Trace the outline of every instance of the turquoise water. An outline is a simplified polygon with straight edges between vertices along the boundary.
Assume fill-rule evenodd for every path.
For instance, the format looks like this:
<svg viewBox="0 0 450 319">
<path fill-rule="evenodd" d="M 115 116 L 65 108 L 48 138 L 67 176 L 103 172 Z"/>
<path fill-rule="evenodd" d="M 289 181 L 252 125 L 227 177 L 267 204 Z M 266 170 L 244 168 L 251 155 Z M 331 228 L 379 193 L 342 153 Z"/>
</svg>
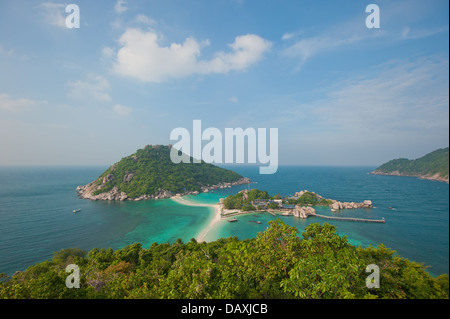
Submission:
<svg viewBox="0 0 450 319">
<path fill-rule="evenodd" d="M 120 248 L 138 241 L 146 248 L 153 243 L 173 242 L 179 238 L 186 242 L 197 235 L 213 216 L 213 210 L 207 207 L 183 206 L 169 199 L 134 202 L 112 202 L 80 200 L 75 191 L 76 186 L 85 184 L 93 180 L 104 171 L 106 167 L 12 168 L 2 167 L 0 171 L 0 272 L 11 274 L 18 270 L 22 270 L 35 263 L 51 258 L 53 252 L 68 247 L 76 247 L 89 250 L 95 247 L 104 248 Z M 232 169 L 256 182 L 249 187 L 266 190 L 271 194 L 288 195 L 300 190 L 307 189 L 327 197 L 343 201 L 362 201 L 368 198 L 374 202 L 375 209 L 348 210 L 338 213 L 331 213 L 328 208 L 317 208 L 317 212 L 325 215 L 338 214 L 338 216 L 380 219 L 385 218 L 386 224 L 359 223 L 344 221 L 332 221 L 311 217 L 306 220 L 280 216 L 285 223 L 297 227 L 301 233 L 306 226 L 313 222 L 327 222 L 336 226 L 339 234 L 348 236 L 352 244 L 366 246 L 381 243 L 397 251 L 400 255 L 429 266 L 429 272 L 434 275 L 449 272 L 449 185 L 441 182 L 427 181 L 414 178 L 370 175 L 371 167 L 304 167 L 282 166 L 275 175 L 259 175 L 257 167 L 235 166 Z M 239 216 L 237 223 L 222 222 L 218 228 L 208 233 L 207 240 L 213 240 L 222 237 L 236 236 L 241 239 L 255 237 L 257 233 L 267 228 L 267 222 L 276 218 L 269 214 Z M 217 203 L 220 198 L 248 187 L 242 185 L 195 196 L 189 196 L 189 200 L 212 204 Z M 71 213 L 75 208 L 82 208 L 78 214 Z M 251 223 L 252 220 L 260 220 L 261 224 Z"/>
<path fill-rule="evenodd" d="M 51 258 L 54 251 L 69 247 L 76 247 L 87 250 L 97 247 L 102 248 L 118 248 L 140 241 L 146 248 L 154 242 L 173 242 L 178 238 L 187 241 L 194 237 L 208 221 L 212 211 L 205 207 L 191 207 L 178 204 L 169 199 L 134 202 L 115 202 L 80 200 L 75 191 L 76 186 L 85 184 L 94 179 L 104 171 L 105 167 L 83 168 L 0 168 L 0 272 L 11 274 L 18 270 L 22 270 L 35 263 Z M 71 211 L 79 208 L 80 212 L 75 214 Z"/>
</svg>

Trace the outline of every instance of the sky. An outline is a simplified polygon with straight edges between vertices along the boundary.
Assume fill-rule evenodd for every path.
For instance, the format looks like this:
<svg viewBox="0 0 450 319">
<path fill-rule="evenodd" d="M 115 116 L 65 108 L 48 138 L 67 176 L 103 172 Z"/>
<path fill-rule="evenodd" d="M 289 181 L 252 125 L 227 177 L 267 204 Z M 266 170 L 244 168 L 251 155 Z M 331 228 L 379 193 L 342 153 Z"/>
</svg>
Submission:
<svg viewBox="0 0 450 319">
<path fill-rule="evenodd" d="M 278 161 L 280 165 L 359 165 L 376 166 L 395 158 L 416 158 L 449 145 L 449 6 L 448 0 L 369 0 L 315 1 L 215 0 L 193 1 L 153 0 L 46 1 L 0 0 L 0 165 L 110 165 L 148 144 L 169 144 L 171 131 L 179 127 L 193 131 L 193 120 L 201 120 L 202 129 L 213 127 L 223 132 L 226 128 L 278 128 Z M 379 7 L 380 28 L 367 28 L 368 4 L 375 4 Z M 80 28 L 67 28 L 66 19 L 72 12 L 65 12 L 70 3 L 79 7 Z"/>
</svg>

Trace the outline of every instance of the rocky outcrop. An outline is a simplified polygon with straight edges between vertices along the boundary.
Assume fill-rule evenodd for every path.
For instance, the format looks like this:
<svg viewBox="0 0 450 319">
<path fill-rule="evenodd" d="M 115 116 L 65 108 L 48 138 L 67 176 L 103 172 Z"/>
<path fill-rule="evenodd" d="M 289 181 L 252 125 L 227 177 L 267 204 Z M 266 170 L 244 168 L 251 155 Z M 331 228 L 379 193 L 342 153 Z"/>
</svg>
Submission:
<svg viewBox="0 0 450 319">
<path fill-rule="evenodd" d="M 307 190 L 303 190 L 298 192 L 297 192 L 293 195 L 296 197 L 300 197 L 305 193 L 310 193 L 316 196 L 319 200 L 324 198 L 321 195 L 317 194 L 314 192 L 312 192 Z"/>
<path fill-rule="evenodd" d="M 293 214 L 295 217 L 304 219 L 308 217 L 308 216 L 312 216 L 316 215 L 315 209 L 311 207 L 296 206 L 294 210 L 293 209 Z"/>
<path fill-rule="evenodd" d="M 229 182 L 219 183 L 219 184 L 203 188 L 210 190 L 222 188 L 229 188 L 233 186 L 244 184 L 250 184 L 251 182 L 252 181 L 248 178 L 244 177 L 235 182 Z"/>
<path fill-rule="evenodd" d="M 352 202 L 343 202 L 332 200 L 333 202 L 331 205 L 331 211 L 334 212 L 344 209 L 351 209 L 368 208 L 372 208 L 373 206 L 372 201 L 370 200 L 364 200 L 364 202 L 358 202 L 360 203 Z"/>
<path fill-rule="evenodd" d="M 318 194 L 315 193 L 307 190 L 304 190 L 294 193 L 294 197 L 300 198 L 303 194 L 308 193 L 315 195 L 315 196 L 319 201 L 326 200 L 330 207 L 332 212 L 336 212 L 343 209 L 351 209 L 368 208 L 372 208 L 373 206 L 372 201 L 370 200 L 365 200 L 362 202 L 342 202 L 335 200 L 331 199 L 327 199 Z"/>
<path fill-rule="evenodd" d="M 130 173 L 126 173 L 124 176 L 123 181 L 125 183 L 129 183 L 131 181 L 135 174 L 135 172 L 128 172 Z"/>
<path fill-rule="evenodd" d="M 95 181 L 86 185 L 77 187 L 76 190 L 80 198 L 94 200 L 109 200 L 122 201 L 129 200 L 138 201 L 152 199 L 160 199 L 169 198 L 176 195 L 182 196 L 187 195 L 195 195 L 199 193 L 198 191 L 188 191 L 181 194 L 175 194 L 168 190 L 159 189 L 156 194 L 145 194 L 135 198 L 129 198 L 125 192 L 119 192 L 116 186 L 106 192 L 94 195 L 95 192 L 105 187 L 107 183 L 113 179 L 115 175 L 109 174 L 103 178 L 102 182 L 99 186 Z M 216 185 L 202 187 L 202 192 L 208 192 L 211 190 L 219 188 L 225 188 L 237 185 L 251 183 L 250 179 L 244 177 L 235 182 L 229 183 L 220 183 Z M 134 175 L 135 174 L 131 172 L 124 175 L 124 182 L 130 182 Z"/>
<path fill-rule="evenodd" d="M 102 184 L 106 184 L 108 182 L 113 180 L 114 179 L 114 175 L 113 174 L 109 174 L 103 178 Z"/>
<path fill-rule="evenodd" d="M 86 199 L 97 200 L 112 200 L 123 201 L 128 200 L 128 195 L 124 192 L 119 192 L 117 187 L 113 187 L 110 191 L 102 193 L 96 195 L 92 194 L 97 190 L 100 190 L 104 185 L 97 186 L 94 182 L 84 186 L 78 186 L 76 189 L 80 198 Z"/>
<path fill-rule="evenodd" d="M 131 199 L 130 200 L 138 201 L 152 199 L 160 199 L 169 198 L 175 195 L 175 194 L 167 190 L 161 190 L 160 188 L 156 194 L 148 195 L 141 195 L 141 196 L 137 198 Z"/>
</svg>

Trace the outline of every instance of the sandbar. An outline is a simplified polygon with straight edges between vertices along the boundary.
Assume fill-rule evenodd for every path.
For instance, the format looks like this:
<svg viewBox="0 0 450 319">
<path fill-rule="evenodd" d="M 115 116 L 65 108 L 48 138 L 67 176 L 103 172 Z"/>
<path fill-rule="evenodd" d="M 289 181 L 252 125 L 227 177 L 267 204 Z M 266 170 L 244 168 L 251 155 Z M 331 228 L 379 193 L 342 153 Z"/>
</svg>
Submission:
<svg viewBox="0 0 450 319">
<path fill-rule="evenodd" d="M 205 241 L 205 238 L 208 233 L 218 225 L 221 221 L 221 214 L 220 216 L 221 209 L 221 205 L 219 204 L 208 204 L 198 203 L 192 202 L 187 200 L 181 196 L 174 196 L 170 198 L 180 204 L 191 206 L 207 207 L 211 207 L 215 209 L 215 213 L 213 218 L 210 221 L 200 232 L 197 236 L 196 240 L 198 241 L 196 242 L 201 242 Z"/>
</svg>

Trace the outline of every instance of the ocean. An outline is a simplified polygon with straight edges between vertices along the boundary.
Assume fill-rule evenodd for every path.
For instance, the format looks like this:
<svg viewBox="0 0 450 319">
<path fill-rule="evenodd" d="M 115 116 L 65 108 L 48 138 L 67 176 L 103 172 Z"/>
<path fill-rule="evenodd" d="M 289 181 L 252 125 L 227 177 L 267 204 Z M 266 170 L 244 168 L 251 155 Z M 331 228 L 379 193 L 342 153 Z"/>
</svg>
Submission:
<svg viewBox="0 0 450 319">
<path fill-rule="evenodd" d="M 88 251 L 94 248 L 109 248 L 117 249 L 138 241 L 147 249 L 153 242 L 164 243 L 173 243 L 179 238 L 186 242 L 195 237 L 208 224 L 214 213 L 212 208 L 181 205 L 169 199 L 134 202 L 112 202 L 83 200 L 78 198 L 75 188 L 79 185 L 85 185 L 98 177 L 108 167 L 0 167 L 0 272 L 10 275 L 17 271 L 51 258 L 54 252 L 64 248 L 75 247 Z M 357 246 L 377 245 L 381 243 L 397 252 L 401 256 L 428 266 L 428 271 L 434 276 L 449 272 L 449 187 L 447 183 L 419 179 L 411 177 L 383 176 L 368 174 L 376 167 L 326 167 L 280 166 L 277 173 L 272 175 L 259 175 L 258 167 L 238 165 L 226 167 L 252 179 L 253 183 L 187 197 L 192 201 L 215 204 L 222 198 L 246 188 L 256 188 L 267 191 L 271 194 L 289 195 L 305 189 L 339 201 L 360 202 L 367 199 L 372 200 L 375 207 L 371 209 L 357 209 L 331 213 L 328 207 L 316 207 L 317 214 L 375 219 L 386 218 L 384 224 L 329 220 L 311 217 L 305 220 L 289 216 L 278 216 L 282 221 L 298 228 L 300 236 L 306 226 L 314 222 L 335 224 L 338 234 L 347 236 L 350 243 Z M 266 213 L 239 216 L 236 223 L 223 222 L 205 237 L 209 241 L 222 237 L 236 236 L 241 239 L 256 237 L 258 233 L 267 229 L 269 221 L 278 218 Z M 261 220 L 261 225 L 249 221 Z M 82 209 L 77 213 L 73 213 L 73 209 Z"/>
</svg>

